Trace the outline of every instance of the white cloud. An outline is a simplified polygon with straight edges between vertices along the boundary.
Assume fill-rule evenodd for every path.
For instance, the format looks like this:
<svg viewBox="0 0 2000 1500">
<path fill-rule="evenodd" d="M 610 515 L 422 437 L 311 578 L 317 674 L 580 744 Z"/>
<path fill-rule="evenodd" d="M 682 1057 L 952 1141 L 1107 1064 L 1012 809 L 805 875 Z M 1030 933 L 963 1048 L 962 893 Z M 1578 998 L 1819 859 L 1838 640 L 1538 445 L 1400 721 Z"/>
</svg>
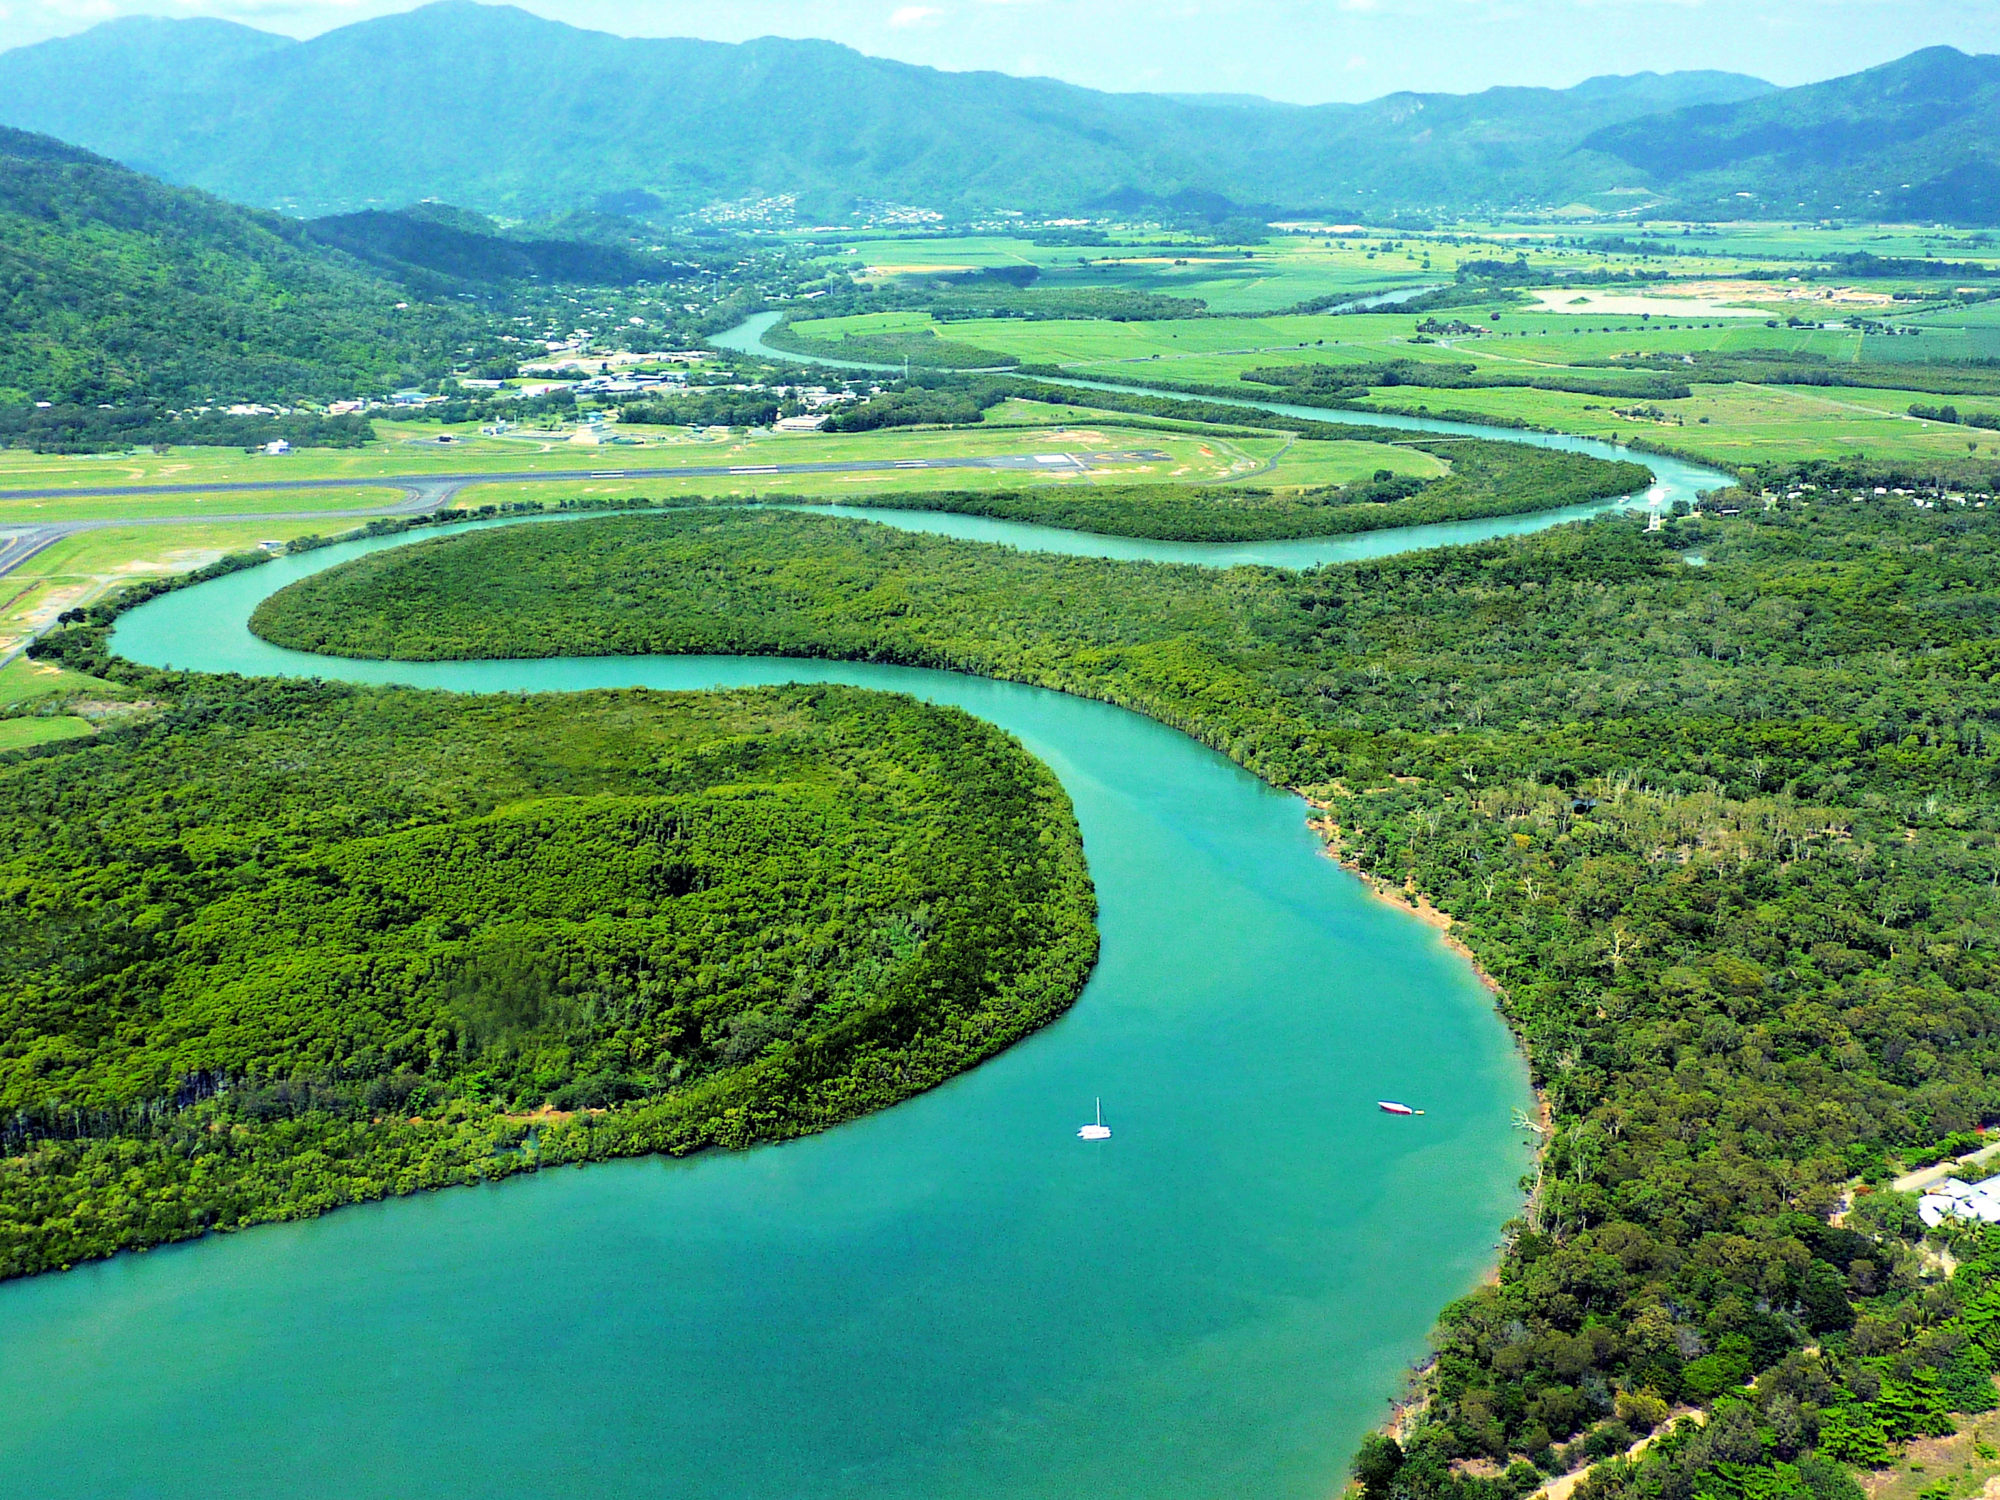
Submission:
<svg viewBox="0 0 2000 1500">
<path fill-rule="evenodd" d="M 933 6 L 913 4 L 903 6 L 894 11 L 888 21 L 893 28 L 906 29 L 925 25 L 939 19 L 944 13 L 942 9 Z"/>
</svg>

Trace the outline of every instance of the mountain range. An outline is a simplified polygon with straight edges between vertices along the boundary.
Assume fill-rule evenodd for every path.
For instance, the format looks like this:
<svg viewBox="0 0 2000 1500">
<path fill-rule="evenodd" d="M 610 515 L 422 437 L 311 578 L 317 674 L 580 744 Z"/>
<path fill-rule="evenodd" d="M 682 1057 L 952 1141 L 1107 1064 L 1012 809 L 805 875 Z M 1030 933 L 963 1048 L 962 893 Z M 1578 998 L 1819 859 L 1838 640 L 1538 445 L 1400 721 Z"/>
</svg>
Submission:
<svg viewBox="0 0 2000 1500">
<path fill-rule="evenodd" d="M 625 38 L 564 25 L 509 7 L 450 0 L 296 41 L 221 20 L 126 19 L 0 55 L 0 121 L 73 141 L 167 180 L 298 215 L 351 214 L 433 198 L 520 219 L 594 207 L 666 218 L 723 205 L 792 198 L 804 222 L 826 221 L 874 204 L 916 205 L 957 218 L 995 210 L 1064 211 L 1159 206 L 1179 217 L 1286 210 L 1369 216 L 1585 205 L 1606 211 L 1657 205 L 1706 216 L 1762 212 L 2000 219 L 2000 58 L 1935 48 L 1847 78 L 1787 90 L 1731 73 L 1689 72 L 1598 78 L 1565 90 L 1502 87 L 1471 95 L 1400 93 L 1360 105 L 1295 106 L 1232 95 L 1109 94 L 1045 79 L 941 71 L 871 57 L 829 42 L 767 38 L 740 44 Z"/>
<path fill-rule="evenodd" d="M 1698 201 L 1753 200 L 1747 215 L 1808 213 L 1991 224 L 2000 221 L 2000 57 L 1935 47 L 1848 77 L 1722 104 L 1699 105 L 1603 127 L 1583 139 L 1579 151 L 1613 156 L 1675 196 Z"/>
</svg>

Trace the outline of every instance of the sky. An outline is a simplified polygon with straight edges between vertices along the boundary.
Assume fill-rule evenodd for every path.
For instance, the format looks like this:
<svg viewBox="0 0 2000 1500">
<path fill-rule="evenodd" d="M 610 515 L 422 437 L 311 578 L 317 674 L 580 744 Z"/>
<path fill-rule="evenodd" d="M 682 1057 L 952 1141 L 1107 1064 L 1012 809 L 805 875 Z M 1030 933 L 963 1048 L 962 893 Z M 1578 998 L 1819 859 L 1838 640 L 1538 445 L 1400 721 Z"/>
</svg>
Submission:
<svg viewBox="0 0 2000 1500">
<path fill-rule="evenodd" d="M 1564 87 L 1596 74 L 1707 68 L 1750 73 L 1784 85 L 1850 73 L 1934 43 L 2000 53 L 2000 0 L 523 0 L 523 8 L 574 24 L 627 35 L 692 36 L 733 42 L 763 35 L 829 38 L 877 55 L 954 70 L 981 68 L 1052 77 L 1101 89 L 1253 93 L 1301 103 L 1362 100 L 1402 89 L 1463 92 L 1507 83 Z M 392 0 L 0 0 L 0 49 L 77 31 L 119 15 L 216 16 L 300 37 L 412 6 Z"/>
</svg>

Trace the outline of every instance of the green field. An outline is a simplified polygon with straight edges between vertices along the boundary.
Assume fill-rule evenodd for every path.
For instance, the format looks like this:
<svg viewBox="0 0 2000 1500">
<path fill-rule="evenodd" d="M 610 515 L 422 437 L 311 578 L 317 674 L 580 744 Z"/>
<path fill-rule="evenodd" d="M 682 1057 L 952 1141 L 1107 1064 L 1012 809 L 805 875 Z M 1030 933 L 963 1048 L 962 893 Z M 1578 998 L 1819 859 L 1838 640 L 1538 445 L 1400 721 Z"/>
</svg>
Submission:
<svg viewBox="0 0 2000 1500">
<path fill-rule="evenodd" d="M 1036 290 L 1123 289 L 1203 300 L 1212 312 L 1262 312 L 1322 296 L 1364 296 L 1411 284 L 1449 279 L 1462 255 L 1453 247 L 1427 246 L 1410 252 L 1385 250 L 1380 241 L 1279 238 L 1251 248 L 1195 247 L 1132 236 L 1106 246 L 1048 246 L 1022 240 L 983 238 L 861 242 L 835 262 L 857 271 L 866 267 L 871 283 L 912 275 L 949 275 L 991 267 L 1033 265 L 1039 269 Z"/>
<path fill-rule="evenodd" d="M 1509 233 L 1527 235 L 1560 233 L 1589 239 L 1613 236 L 1665 241 L 1681 251 L 1758 260 L 1799 261 L 1844 254 L 1867 253 L 1886 258 L 1920 258 L 1929 253 L 1942 259 L 2000 264 L 2000 250 L 1990 232 L 1947 229 L 1935 226 L 1865 224 L 1849 226 L 1747 222 L 1698 223 L 1664 220 L 1637 225 L 1577 226 L 1560 230 L 1514 230 Z"/>
<path fill-rule="evenodd" d="M 757 432 L 691 441 L 674 429 L 629 428 L 644 445 L 591 447 L 562 443 L 524 450 L 491 440 L 466 442 L 443 453 L 394 441 L 356 452 L 315 455 L 320 470 L 413 473 L 647 468 L 659 470 L 659 479 L 469 484 L 453 502 L 460 507 L 520 500 L 552 501 L 587 496 L 852 492 L 858 488 L 906 492 L 935 486 L 974 487 L 1151 480 L 1216 483 L 1247 479 L 1294 485 L 1339 483 L 1379 468 L 1418 475 L 1438 472 L 1435 460 L 1388 444 L 1288 442 L 1281 436 L 1223 436 L 1075 407 L 1016 400 L 996 409 L 976 428 L 956 430 L 897 429 L 849 434 Z M 259 510 L 336 511 L 383 505 L 404 498 L 398 489 L 359 488 L 312 491 L 0 501 L 0 525 L 80 519 L 139 519 Z M 224 453 L 199 464 L 178 458 L 165 467 L 150 455 L 111 462 L 16 455 L 0 476 L 0 486 L 232 483 L 263 471 L 253 461 Z M 1082 454 L 1129 449 L 1164 451 L 1167 459 L 1121 462 L 1089 474 L 967 470 L 677 478 L 676 469 L 831 462 L 888 464 L 915 459 L 1020 456 L 1056 451 Z M 51 550 L 45 557 L 107 556 L 79 539 Z M 269 522 L 256 539 L 296 536 L 309 522 Z"/>
<path fill-rule="evenodd" d="M 873 470 L 841 474 L 767 474 L 715 477 L 617 479 L 474 485 L 460 492 L 456 504 L 465 506 L 526 501 L 796 495 L 827 498 L 920 493 L 939 489 L 1010 490 L 1026 486 L 1071 488 L 1144 482 L 1190 484 L 1254 483 L 1261 486 L 1294 487 L 1340 484 L 1385 468 L 1396 474 L 1431 476 L 1446 471 L 1444 461 L 1399 445 L 1290 439 L 1284 436 L 1183 436 L 1142 427 L 1125 428 L 1082 413 L 1078 426 L 997 431 L 909 432 L 864 435 L 870 453 L 913 457 L 1032 451 L 1087 452 L 1131 448 L 1167 451 L 1167 459 L 1122 461 L 1087 471 L 1027 472 L 1001 469 Z M 783 460 L 771 456 L 770 439 L 748 439 L 733 447 L 738 464 L 793 461 L 798 448 L 787 446 Z M 830 436 L 807 440 L 830 445 L 828 450 L 807 450 L 807 457 L 844 455 L 851 450 L 830 446 L 856 440 Z"/>
<path fill-rule="evenodd" d="M 1764 460 L 1804 460 L 1859 455 L 1886 460 L 1917 462 L 1967 457 L 1969 443 L 1981 454 L 2000 453 L 2000 435 L 1915 420 L 1904 414 L 1911 402 L 1935 402 L 1940 398 L 1908 392 L 1740 385 L 1697 386 L 1691 399 L 1642 403 L 1669 413 L 1667 422 L 1617 415 L 1616 407 L 1636 410 L 1642 405 L 1594 396 L 1526 390 L 1407 391 L 1379 393 L 1366 403 L 1383 410 L 1404 410 L 1426 405 L 1433 411 L 1522 420 L 1536 426 L 1608 438 L 1643 438 L 1727 465 Z"/>
<path fill-rule="evenodd" d="M 38 716 L 0 719 L 0 753 L 86 736 L 95 732 L 94 727 L 88 720 L 74 716 Z"/>
<path fill-rule="evenodd" d="M 1966 340 L 2000 336 L 2000 303 L 1931 313 L 1930 332 L 1920 337 L 1875 335 L 1851 328 L 1770 326 L 1770 320 L 1681 313 L 1645 318 L 1595 309 L 1587 315 L 1496 306 L 1497 318 L 1472 307 L 1441 315 L 1476 325 L 1480 334 L 1417 338 L 1418 316 L 1406 314 L 1183 319 L 1147 322 L 980 320 L 935 324 L 921 311 L 852 316 L 795 325 L 804 336 L 933 327 L 951 336 L 1082 376 L 1147 383 L 1194 383 L 1282 401 L 1286 392 L 1242 381 L 1248 371 L 1293 364 L 1355 364 L 1402 360 L 1469 363 L 1509 377 L 1578 373 L 1605 380 L 1618 361 L 1650 358 L 1646 367 L 1670 378 L 1680 357 L 1760 355 L 1849 366 L 1865 359 L 1886 372 L 1923 369 L 1918 358 L 1971 350 Z M 1854 456 L 1924 463 L 1994 451 L 1994 440 L 1975 431 L 1909 419 L 1908 407 L 1946 399 L 1912 390 L 1696 383 L 1689 398 L 1644 400 L 1517 388 L 1459 389 L 1376 387 L 1365 404 L 1385 411 L 1462 415 L 1605 437 L 1644 438 L 1725 463 Z M 1952 397 L 1961 408 L 2000 409 L 1997 395 Z"/>
<path fill-rule="evenodd" d="M 0 656 L 5 654 L 29 636 L 47 628 L 57 614 L 95 600 L 123 583 L 176 574 L 206 565 L 228 553 L 248 550 L 267 540 L 287 540 L 319 531 L 343 530 L 360 523 L 234 523 L 114 527 L 76 533 L 43 550 L 0 579 Z"/>
<path fill-rule="evenodd" d="M 389 507 L 408 498 L 403 490 L 392 487 L 346 487 L 333 489 L 289 491 L 226 491 L 188 494 L 111 496 L 35 499 L 0 499 L 0 528 L 25 527 L 80 520 L 157 521 L 164 519 L 198 521 L 205 516 L 263 515 L 348 511 Z"/>
<path fill-rule="evenodd" d="M 68 671 L 53 663 L 31 660 L 21 657 L 0 668 L 0 711 L 17 708 L 55 694 L 96 691 L 111 686 L 84 674 Z"/>
<path fill-rule="evenodd" d="M 117 685 L 47 662 L 30 660 L 22 655 L 0 668 L 0 751 L 20 749 L 96 733 L 100 720 L 130 716 L 137 706 L 121 702 L 131 695 Z M 87 710 L 89 717 L 81 712 L 61 712 L 65 709 Z"/>
<path fill-rule="evenodd" d="M 1034 289 L 1114 288 L 1201 299 L 1214 314 L 1264 313 L 1323 297 L 1362 297 L 1399 287 L 1450 282 L 1465 261 L 1507 259 L 1524 252 L 1555 274 L 1599 267 L 1615 271 L 1656 266 L 1656 258 L 1565 243 L 1570 231 L 1490 227 L 1446 236 L 1349 226 L 1283 232 L 1253 246 L 1191 244 L 1162 233 L 1112 232 L 1106 245 L 1054 245 L 1001 236 L 935 236 L 855 240 L 828 261 L 876 285 L 914 278 L 958 275 L 998 267 L 1034 266 L 1039 272 Z M 1676 248 L 1701 252 L 1674 260 L 1675 269 L 1713 277 L 1737 274 L 1756 265 L 1764 252 L 1756 244 L 1708 237 L 1675 241 Z"/>
<path fill-rule="evenodd" d="M 1390 313 L 1129 322 L 984 319 L 938 324 L 924 312 L 906 311 L 814 320 L 793 325 L 802 338 L 835 339 L 842 334 L 931 329 L 941 336 L 1009 353 L 1029 363 L 1055 363 L 1088 374 L 1090 366 L 1155 361 L 1195 372 L 1221 367 L 1192 362 L 1242 355 L 1286 354 L 1301 358 L 1513 358 L 1557 363 L 1610 357 L 1636 348 L 1675 353 L 1708 350 L 1774 349 L 1807 352 L 1850 361 L 1858 357 L 1863 335 L 1849 330 L 1769 328 L 1762 319 L 1600 317 L 1589 319 L 1496 306 L 1497 321 L 1479 306 L 1437 315 L 1476 323 L 1489 332 L 1449 343 L 1411 343 L 1421 316 Z"/>
</svg>

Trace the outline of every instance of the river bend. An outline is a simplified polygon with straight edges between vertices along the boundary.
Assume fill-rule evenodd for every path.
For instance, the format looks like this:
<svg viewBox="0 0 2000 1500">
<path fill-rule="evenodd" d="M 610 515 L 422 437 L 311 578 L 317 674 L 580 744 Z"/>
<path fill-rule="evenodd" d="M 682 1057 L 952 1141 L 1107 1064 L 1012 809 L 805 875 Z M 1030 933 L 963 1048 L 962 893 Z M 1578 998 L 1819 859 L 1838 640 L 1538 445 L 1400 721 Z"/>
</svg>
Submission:
<svg viewBox="0 0 2000 1500">
<path fill-rule="evenodd" d="M 152 600 L 119 621 L 115 649 L 152 665 L 492 692 L 842 681 L 956 705 L 1004 727 L 1053 768 L 1074 800 L 1101 903 L 1102 960 L 1073 1011 L 1000 1057 L 924 1096 L 818 1136 L 746 1152 L 579 1167 L 358 1207 L 0 1285 L 0 1489 L 35 1498 L 284 1494 L 348 1499 L 561 1493 L 705 1500 L 1309 1497 L 1328 1495 L 1442 1306 L 1483 1274 L 1528 1156 L 1511 1117 L 1529 1098 L 1521 1060 L 1471 969 L 1415 918 L 1378 900 L 1323 856 L 1299 803 L 1177 732 L 1128 711 L 1032 687 L 915 669 L 769 658 L 629 657 L 424 663 L 351 661 L 283 651 L 249 635 L 248 613 L 275 588 L 406 536 L 349 543 L 270 563 Z M 888 523 L 1040 546 L 1039 527 L 889 511 Z M 1360 557 L 1433 541 L 1425 529 L 1337 540 Z M 1073 1134 L 1100 1095 L 1115 1138 L 1088 1146 Z M 1527 530 L 1547 517 L 1465 523 L 1450 540 Z M 1386 1096 L 1426 1107 L 1414 1121 L 1375 1111 Z M 1147 557 L 1147 544 L 1056 533 Z"/>
</svg>

